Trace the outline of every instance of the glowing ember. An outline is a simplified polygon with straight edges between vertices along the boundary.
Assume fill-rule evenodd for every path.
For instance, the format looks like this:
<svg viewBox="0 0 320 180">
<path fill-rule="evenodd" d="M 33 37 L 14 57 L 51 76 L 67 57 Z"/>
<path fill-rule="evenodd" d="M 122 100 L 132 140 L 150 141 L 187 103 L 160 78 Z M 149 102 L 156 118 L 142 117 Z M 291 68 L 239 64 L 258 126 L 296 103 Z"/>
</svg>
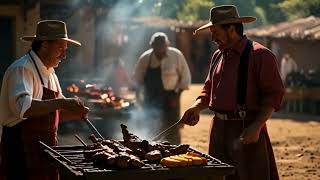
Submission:
<svg viewBox="0 0 320 180">
<path fill-rule="evenodd" d="M 105 93 L 100 95 L 101 99 L 106 99 L 110 96 L 109 95 Z"/>
</svg>

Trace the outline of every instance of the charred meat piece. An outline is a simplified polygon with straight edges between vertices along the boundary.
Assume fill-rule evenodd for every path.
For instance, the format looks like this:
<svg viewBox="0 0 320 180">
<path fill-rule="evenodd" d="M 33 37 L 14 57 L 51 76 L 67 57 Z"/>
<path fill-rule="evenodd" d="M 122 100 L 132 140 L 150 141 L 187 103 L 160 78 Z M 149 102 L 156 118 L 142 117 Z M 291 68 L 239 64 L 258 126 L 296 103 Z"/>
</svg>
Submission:
<svg viewBox="0 0 320 180">
<path fill-rule="evenodd" d="M 103 140 L 100 142 L 104 145 L 106 145 L 113 149 L 113 151 L 117 153 L 121 152 L 125 152 L 129 154 L 133 154 L 133 151 L 130 149 L 126 147 L 122 144 L 119 142 L 115 140 Z"/>
<path fill-rule="evenodd" d="M 92 160 L 96 163 L 100 165 L 107 166 L 114 166 L 118 157 L 118 155 L 113 155 L 108 153 L 104 151 L 100 152 L 99 152 L 92 156 Z"/>
<path fill-rule="evenodd" d="M 137 156 L 129 154 L 124 152 L 120 152 L 120 154 L 119 152 L 120 156 L 128 156 L 130 158 L 129 161 L 129 166 L 133 168 L 140 168 L 145 165 Z"/>
<path fill-rule="evenodd" d="M 145 155 L 145 159 L 152 162 L 156 162 L 159 161 L 159 163 L 162 158 L 162 155 L 160 151 L 161 150 L 154 150 L 149 152 Z"/>
<path fill-rule="evenodd" d="M 124 142 L 142 142 L 142 140 L 137 136 L 133 134 L 128 132 L 127 127 L 127 126 L 123 124 L 119 125 L 121 126 L 123 137 Z"/>
<path fill-rule="evenodd" d="M 124 143 L 123 141 L 124 146 L 125 146 L 132 150 L 134 153 L 135 154 L 142 158 L 145 156 L 146 152 L 147 148 L 148 150 L 148 145 L 149 145 L 148 141 L 142 140 L 137 136 L 133 134 L 128 132 L 127 128 L 128 127 L 122 124 L 121 123 L 121 127 L 123 136 Z"/>
<path fill-rule="evenodd" d="M 184 154 L 187 153 L 188 150 L 190 145 L 186 144 L 180 144 L 182 145 L 178 145 L 177 147 L 169 149 L 170 153 L 172 153 L 172 155 Z"/>
<path fill-rule="evenodd" d="M 116 159 L 116 167 L 121 168 L 128 168 L 130 164 L 130 156 L 126 155 L 122 155 L 120 154 Z"/>
<path fill-rule="evenodd" d="M 174 155 L 168 150 L 164 150 L 162 154 L 163 154 L 163 157 L 168 157 Z"/>
<path fill-rule="evenodd" d="M 102 141 L 102 139 L 101 138 L 97 138 L 94 134 L 91 134 L 88 139 L 92 141 L 94 143 L 96 143 Z"/>
</svg>

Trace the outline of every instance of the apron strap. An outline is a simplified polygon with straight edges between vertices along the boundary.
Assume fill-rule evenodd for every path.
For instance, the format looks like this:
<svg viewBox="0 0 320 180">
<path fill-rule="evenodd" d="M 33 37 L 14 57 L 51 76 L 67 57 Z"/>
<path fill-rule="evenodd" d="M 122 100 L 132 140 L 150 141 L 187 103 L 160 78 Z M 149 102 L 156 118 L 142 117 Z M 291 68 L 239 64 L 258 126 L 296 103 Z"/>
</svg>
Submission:
<svg viewBox="0 0 320 180">
<path fill-rule="evenodd" d="M 41 83 L 44 87 L 44 82 L 38 68 L 36 64 L 34 59 L 31 54 L 30 51 L 28 53 L 32 61 L 35 66 L 36 70 L 41 81 Z"/>
</svg>

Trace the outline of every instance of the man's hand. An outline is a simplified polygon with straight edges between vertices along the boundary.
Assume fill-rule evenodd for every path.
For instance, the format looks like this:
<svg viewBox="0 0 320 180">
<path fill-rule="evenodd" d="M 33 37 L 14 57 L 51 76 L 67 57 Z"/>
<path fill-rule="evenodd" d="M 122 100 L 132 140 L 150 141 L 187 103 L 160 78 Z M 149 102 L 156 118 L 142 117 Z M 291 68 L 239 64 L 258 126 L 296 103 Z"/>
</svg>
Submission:
<svg viewBox="0 0 320 180">
<path fill-rule="evenodd" d="M 244 130 L 240 136 L 240 141 L 244 144 L 249 144 L 257 142 L 259 139 L 261 130 L 261 126 L 255 123 L 251 124 L 248 128 L 244 129 Z"/>
<path fill-rule="evenodd" d="M 74 98 L 68 98 L 62 99 L 62 106 L 63 110 L 67 111 L 75 115 L 82 117 L 86 117 L 89 111 L 89 108 L 85 106 L 84 105 L 80 98 L 76 97 Z"/>
<path fill-rule="evenodd" d="M 261 130 L 265 125 L 266 122 L 271 116 L 274 111 L 274 108 L 270 106 L 266 105 L 265 105 L 261 107 L 256 119 L 255 120 L 248 128 L 244 129 L 244 130 L 240 136 L 240 141 L 244 144 L 248 144 L 256 142 L 259 140 Z"/>
<path fill-rule="evenodd" d="M 80 98 L 76 97 L 75 98 L 71 98 L 59 99 L 61 104 L 60 115 L 60 117 L 62 121 L 67 120 L 75 120 L 87 118 L 89 110 L 89 108 L 85 106 L 84 105 Z"/>
<path fill-rule="evenodd" d="M 181 123 L 187 124 L 188 125 L 193 126 L 197 124 L 199 120 L 199 115 L 200 111 L 199 108 L 195 107 L 192 107 L 190 108 L 186 111 L 185 112 L 181 120 Z"/>
</svg>

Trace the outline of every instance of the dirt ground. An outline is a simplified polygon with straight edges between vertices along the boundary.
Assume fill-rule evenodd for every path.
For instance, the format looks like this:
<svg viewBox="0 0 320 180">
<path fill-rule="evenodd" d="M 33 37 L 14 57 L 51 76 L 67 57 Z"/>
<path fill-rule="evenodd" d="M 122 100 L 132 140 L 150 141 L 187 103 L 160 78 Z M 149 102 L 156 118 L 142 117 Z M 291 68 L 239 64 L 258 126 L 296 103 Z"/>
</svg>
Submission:
<svg viewBox="0 0 320 180">
<path fill-rule="evenodd" d="M 320 179 L 320 117 L 305 115 L 275 113 L 272 119 L 269 120 L 267 124 L 270 137 L 272 142 L 280 177 L 280 179 L 287 180 L 313 180 Z M 185 126 L 182 131 L 182 142 L 187 143 L 203 152 L 208 152 L 208 143 L 209 129 L 211 121 L 211 116 L 207 114 L 201 114 L 200 121 L 195 127 Z M 190 90 L 183 92 L 181 100 L 182 104 L 182 112 L 188 108 L 192 104 L 199 93 L 201 88 L 201 85 L 193 85 Z"/>
<path fill-rule="evenodd" d="M 275 113 L 272 119 L 267 122 L 269 134 L 272 141 L 278 167 L 280 178 L 282 180 L 320 180 L 320 117 L 318 117 L 307 115 L 291 114 Z M 188 143 L 193 147 L 205 153 L 208 153 L 208 143 L 209 129 L 212 117 L 207 113 L 201 114 L 199 123 L 195 126 L 191 127 L 185 125 L 181 132 L 182 136 L 182 143 Z M 189 91 L 182 92 L 181 103 L 181 111 L 183 112 L 191 105 L 192 105 L 195 99 L 200 94 L 201 85 L 192 85 Z M 59 145 L 66 145 L 81 144 L 75 138 L 73 134 L 69 135 L 64 135 L 59 137 Z M 89 133 L 84 133 L 81 137 L 86 137 Z"/>
</svg>

